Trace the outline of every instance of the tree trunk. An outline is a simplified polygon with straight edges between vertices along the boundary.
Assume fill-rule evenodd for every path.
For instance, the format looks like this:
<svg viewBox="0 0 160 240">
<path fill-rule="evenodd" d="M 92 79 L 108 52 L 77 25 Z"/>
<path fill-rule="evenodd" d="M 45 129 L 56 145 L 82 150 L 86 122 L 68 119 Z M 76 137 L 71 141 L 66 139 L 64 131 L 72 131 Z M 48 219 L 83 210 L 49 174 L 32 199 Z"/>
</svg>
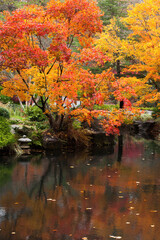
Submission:
<svg viewBox="0 0 160 240">
<path fill-rule="evenodd" d="M 47 116 L 50 126 L 50 128 L 54 130 L 56 132 L 63 130 L 64 115 L 56 115 L 55 120 L 53 117 L 50 113 L 45 113 L 46 117 Z"/>
<path fill-rule="evenodd" d="M 55 121 L 50 113 L 45 113 L 46 117 L 47 116 L 51 129 L 55 130 Z"/>
<path fill-rule="evenodd" d="M 117 72 L 117 77 L 120 78 L 121 73 L 120 64 L 120 60 L 117 60 L 116 64 Z"/>
<path fill-rule="evenodd" d="M 120 78 L 121 76 L 121 71 L 120 60 L 117 60 L 116 64 L 117 72 L 117 77 Z M 119 106 L 121 110 L 124 106 L 124 101 L 122 101 L 124 100 L 120 101 L 120 105 Z"/>
</svg>

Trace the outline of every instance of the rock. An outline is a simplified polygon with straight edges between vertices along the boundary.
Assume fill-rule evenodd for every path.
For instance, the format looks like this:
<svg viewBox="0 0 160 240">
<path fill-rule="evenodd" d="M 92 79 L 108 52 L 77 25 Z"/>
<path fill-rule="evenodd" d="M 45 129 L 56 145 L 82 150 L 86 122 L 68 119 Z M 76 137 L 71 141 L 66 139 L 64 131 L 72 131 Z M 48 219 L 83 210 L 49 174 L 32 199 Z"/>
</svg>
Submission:
<svg viewBox="0 0 160 240">
<path fill-rule="evenodd" d="M 140 121 L 135 121 L 133 125 L 133 126 L 135 133 L 136 133 L 142 136 L 147 138 L 151 136 L 152 134 L 152 129 L 153 129 L 155 125 L 155 121 L 151 120 L 149 121 L 144 122 Z"/>
<path fill-rule="evenodd" d="M 45 150 L 56 151 L 54 150 L 58 151 L 56 150 L 61 150 L 62 146 L 62 141 L 58 138 L 55 136 L 54 136 L 47 134 L 48 135 L 44 135 L 42 141 L 43 146 Z"/>
<path fill-rule="evenodd" d="M 108 136 L 104 133 L 106 132 L 98 131 L 93 131 L 90 135 L 92 143 L 92 144 L 98 146 L 96 147 L 101 146 L 101 147 L 104 146 L 109 146 L 114 144 L 114 137 L 110 135 L 111 136 Z"/>
<path fill-rule="evenodd" d="M 23 125 L 12 124 L 11 127 L 11 131 L 14 135 L 16 132 L 21 132 L 23 128 Z"/>
</svg>

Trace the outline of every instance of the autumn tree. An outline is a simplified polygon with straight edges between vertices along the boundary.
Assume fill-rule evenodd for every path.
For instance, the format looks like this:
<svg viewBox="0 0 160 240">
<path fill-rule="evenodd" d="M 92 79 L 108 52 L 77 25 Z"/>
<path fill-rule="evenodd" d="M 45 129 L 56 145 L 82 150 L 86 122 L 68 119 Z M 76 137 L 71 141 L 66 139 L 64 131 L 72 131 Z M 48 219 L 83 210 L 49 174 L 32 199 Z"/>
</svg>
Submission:
<svg viewBox="0 0 160 240">
<path fill-rule="evenodd" d="M 31 100 L 37 106 L 38 106 L 47 117 L 51 126 L 55 131 L 60 130 L 64 127 L 64 123 L 68 121 L 72 118 L 77 118 L 81 121 L 87 121 L 89 124 L 93 117 L 101 116 L 105 120 L 103 124 L 107 133 L 117 132 L 113 128 L 120 125 L 124 119 L 123 113 L 117 111 L 110 112 L 94 110 L 94 104 L 102 104 L 106 100 L 115 92 L 115 96 L 119 96 L 118 91 L 119 85 L 115 85 L 115 79 L 110 69 L 100 74 L 94 74 L 87 70 L 87 66 L 97 64 L 101 67 L 108 59 L 108 57 L 92 45 L 94 35 L 102 30 L 102 23 L 100 19 L 101 13 L 95 2 L 84 0 L 67 0 L 64 2 L 51 0 L 45 8 L 33 5 L 16 10 L 11 14 L 5 12 L 5 21 L 0 23 L 0 46 L 1 50 L 0 59 L 0 65 L 2 70 L 6 72 L 10 71 L 12 75 L 11 79 L 3 83 L 3 93 L 10 97 L 17 95 L 22 101 Z M 75 38 L 79 46 L 76 51 L 72 51 Z M 81 102 L 77 107 L 77 101 Z"/>
<path fill-rule="evenodd" d="M 117 47 L 117 43 L 119 40 L 118 38 L 123 39 L 127 35 L 127 31 L 125 27 L 121 21 L 120 20 L 121 18 L 126 16 L 127 12 L 126 10 L 127 8 L 128 1 L 122 0 L 99 0 L 99 5 L 101 9 L 103 12 L 102 20 L 105 27 L 103 33 L 105 32 L 105 35 L 109 35 L 109 40 L 108 42 L 108 37 L 106 37 L 107 44 L 105 45 L 108 45 L 103 47 L 107 49 L 107 50 L 111 49 L 112 54 L 114 52 L 112 55 L 112 60 L 115 59 L 112 62 L 112 66 L 115 70 L 115 76 L 120 79 L 121 73 L 121 66 L 119 50 Z M 123 101 L 121 101 L 120 104 L 120 108 L 123 107 Z M 118 37 L 115 39 L 115 35 Z M 104 40 L 103 43 L 104 45 Z"/>
<path fill-rule="evenodd" d="M 118 34 L 119 29 L 116 27 L 115 20 L 111 20 L 111 24 L 105 28 L 105 31 L 101 34 L 99 39 L 97 42 L 98 47 L 104 52 L 107 52 L 111 59 L 114 61 L 118 60 L 123 62 L 123 65 L 126 66 L 126 70 L 124 70 L 120 77 L 121 81 L 125 81 L 127 85 L 132 87 L 136 93 L 138 99 L 137 104 L 141 104 L 145 102 L 145 101 L 156 102 L 158 103 L 160 98 L 159 92 L 160 88 L 159 77 L 160 72 L 159 67 L 159 55 L 160 51 L 159 44 L 159 34 L 160 28 L 159 24 L 160 20 L 159 15 L 159 11 L 160 1 L 151 1 L 147 0 L 142 3 L 137 3 L 135 6 L 131 5 L 128 10 L 128 16 L 121 21 L 125 24 L 129 31 L 129 34 L 126 39 L 121 39 Z M 130 65 L 127 67 L 126 63 Z M 124 78 L 124 74 L 126 75 Z"/>
<path fill-rule="evenodd" d="M 128 17 L 123 20 L 131 32 L 127 39 L 125 43 L 124 50 L 131 59 L 133 60 L 131 65 L 128 70 L 141 73 L 141 89 L 139 86 L 139 90 L 141 97 L 138 103 L 141 104 L 147 101 L 153 103 L 159 104 L 160 98 L 160 66 L 159 62 L 160 56 L 160 13 L 159 15 L 160 7 L 160 1 L 158 0 L 152 1 L 154 0 L 146 0 L 143 2 L 135 5 L 134 7 L 132 6 L 128 12 Z"/>
</svg>

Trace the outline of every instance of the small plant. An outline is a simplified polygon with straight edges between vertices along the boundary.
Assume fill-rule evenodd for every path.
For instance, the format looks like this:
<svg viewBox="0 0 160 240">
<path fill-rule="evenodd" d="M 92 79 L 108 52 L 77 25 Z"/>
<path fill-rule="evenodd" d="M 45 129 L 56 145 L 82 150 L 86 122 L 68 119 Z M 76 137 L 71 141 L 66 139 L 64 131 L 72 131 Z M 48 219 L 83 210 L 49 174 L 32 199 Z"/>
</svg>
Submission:
<svg viewBox="0 0 160 240">
<path fill-rule="evenodd" d="M 12 119 L 8 122 L 11 124 L 19 124 L 19 120 L 17 119 Z"/>
<path fill-rule="evenodd" d="M 0 148 L 2 148 L 14 142 L 14 137 L 12 133 L 11 132 L 10 124 L 9 123 L 4 117 L 0 117 Z"/>
<path fill-rule="evenodd" d="M 118 104 L 105 104 L 103 105 L 99 106 L 101 105 L 96 105 L 95 104 L 94 109 L 99 110 L 105 110 L 112 111 L 114 109 L 118 109 L 119 108 Z"/>
<path fill-rule="evenodd" d="M 75 129 L 79 129 L 83 126 L 81 126 L 81 122 L 77 121 L 79 120 L 74 120 L 72 124 L 73 128 Z"/>
<path fill-rule="evenodd" d="M 25 111 L 25 112 L 30 121 L 35 121 L 39 122 L 44 121 L 46 117 L 45 116 L 41 110 L 42 109 L 40 109 L 36 106 L 32 106 L 28 107 Z"/>
<path fill-rule="evenodd" d="M 154 119 L 160 118 L 160 108 L 159 107 L 155 107 L 153 110 L 152 115 Z"/>
<path fill-rule="evenodd" d="M 10 117 L 16 119 L 23 120 L 24 116 L 24 111 L 19 104 L 11 103 L 9 103 L 5 105 L 5 107 L 8 111 L 10 115 Z"/>
<path fill-rule="evenodd" d="M 11 98 L 2 94 L 1 93 L 2 88 L 3 89 L 0 85 L 0 103 L 1 101 L 4 105 L 5 104 L 12 101 Z"/>
<path fill-rule="evenodd" d="M 37 130 L 41 130 L 48 129 L 49 128 L 48 121 L 47 123 L 45 122 L 36 122 L 35 125 Z"/>
<path fill-rule="evenodd" d="M 0 117 L 5 117 L 3 118 L 9 119 L 10 117 L 10 115 L 7 109 L 0 107 Z"/>
<path fill-rule="evenodd" d="M 140 121 L 145 122 L 153 119 L 152 116 L 146 113 L 145 113 L 141 114 L 141 115 L 137 117 L 136 116 L 134 120 L 136 121 Z"/>
<path fill-rule="evenodd" d="M 40 146 L 41 148 L 42 144 L 42 131 L 36 131 L 32 132 L 32 133 L 29 137 L 31 138 L 32 142 L 33 145 Z"/>
</svg>

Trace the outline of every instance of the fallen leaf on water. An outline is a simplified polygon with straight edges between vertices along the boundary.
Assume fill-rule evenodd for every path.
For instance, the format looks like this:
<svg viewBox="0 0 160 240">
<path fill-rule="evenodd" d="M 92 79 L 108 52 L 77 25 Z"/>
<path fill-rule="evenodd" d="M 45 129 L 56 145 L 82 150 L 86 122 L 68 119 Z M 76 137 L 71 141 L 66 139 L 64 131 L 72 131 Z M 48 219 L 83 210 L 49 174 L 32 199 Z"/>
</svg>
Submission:
<svg viewBox="0 0 160 240">
<path fill-rule="evenodd" d="M 47 201 L 51 201 L 55 202 L 56 200 L 57 199 L 53 199 L 49 198 L 48 200 L 47 198 Z"/>
<path fill-rule="evenodd" d="M 119 198 L 124 198 L 124 196 L 119 196 Z"/>
<path fill-rule="evenodd" d="M 117 236 L 109 235 L 110 238 L 118 239 L 122 239 L 122 237 L 121 236 Z"/>
<path fill-rule="evenodd" d="M 91 210 L 93 208 L 86 208 L 86 210 Z"/>
<path fill-rule="evenodd" d="M 133 210 L 134 208 L 135 207 L 130 207 L 129 210 Z"/>
<path fill-rule="evenodd" d="M 155 213 L 159 211 L 156 210 L 150 210 L 150 212 Z"/>
</svg>

